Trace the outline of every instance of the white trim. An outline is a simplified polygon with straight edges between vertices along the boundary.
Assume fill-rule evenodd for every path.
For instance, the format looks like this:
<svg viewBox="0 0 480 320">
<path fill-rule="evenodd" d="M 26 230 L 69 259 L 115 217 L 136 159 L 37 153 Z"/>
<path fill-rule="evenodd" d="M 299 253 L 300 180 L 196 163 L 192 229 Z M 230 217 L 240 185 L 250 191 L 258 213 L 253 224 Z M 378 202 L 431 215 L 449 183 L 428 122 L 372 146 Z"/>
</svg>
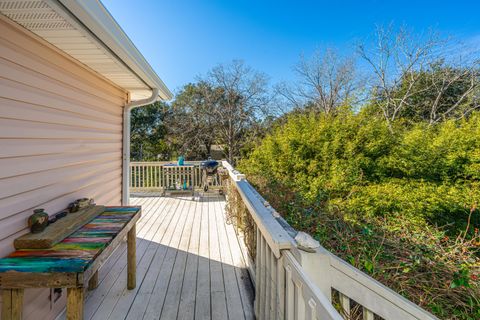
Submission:
<svg viewBox="0 0 480 320">
<path fill-rule="evenodd" d="M 159 92 L 158 88 L 153 88 L 151 97 L 141 100 L 131 102 L 125 105 L 124 109 L 123 118 L 123 137 L 122 142 L 123 146 L 122 177 L 122 205 L 129 205 L 129 180 L 130 172 L 129 168 L 130 160 L 130 129 L 131 125 L 130 120 L 131 110 L 135 108 L 151 104 L 158 100 Z"/>
<path fill-rule="evenodd" d="M 50 2 L 56 2 L 61 4 L 87 28 L 87 30 L 93 34 L 113 53 L 141 79 L 151 88 L 158 88 L 159 92 L 159 97 L 163 100 L 167 100 L 171 99 L 173 95 L 121 28 L 100 1 L 96 0 L 50 0 Z"/>
</svg>

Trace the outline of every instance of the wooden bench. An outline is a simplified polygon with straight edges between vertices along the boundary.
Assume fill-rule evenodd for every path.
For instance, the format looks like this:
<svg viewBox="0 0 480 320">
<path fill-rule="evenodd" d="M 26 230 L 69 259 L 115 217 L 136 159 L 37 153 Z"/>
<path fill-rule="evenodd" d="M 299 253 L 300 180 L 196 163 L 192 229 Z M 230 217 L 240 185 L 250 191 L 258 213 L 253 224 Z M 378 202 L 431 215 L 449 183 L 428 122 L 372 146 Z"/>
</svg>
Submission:
<svg viewBox="0 0 480 320">
<path fill-rule="evenodd" d="M 121 243 L 123 239 L 127 236 L 127 268 L 128 272 L 127 289 L 133 289 L 136 285 L 136 223 L 141 214 L 141 207 L 105 207 L 105 211 L 57 244 L 48 249 L 21 249 L 0 260 L 0 287 L 3 291 L 2 320 L 20 320 L 22 316 L 23 300 L 23 293 L 25 288 L 67 288 L 67 319 L 72 320 L 83 319 L 84 288 L 94 289 L 98 284 L 98 270 L 111 254 Z"/>
</svg>

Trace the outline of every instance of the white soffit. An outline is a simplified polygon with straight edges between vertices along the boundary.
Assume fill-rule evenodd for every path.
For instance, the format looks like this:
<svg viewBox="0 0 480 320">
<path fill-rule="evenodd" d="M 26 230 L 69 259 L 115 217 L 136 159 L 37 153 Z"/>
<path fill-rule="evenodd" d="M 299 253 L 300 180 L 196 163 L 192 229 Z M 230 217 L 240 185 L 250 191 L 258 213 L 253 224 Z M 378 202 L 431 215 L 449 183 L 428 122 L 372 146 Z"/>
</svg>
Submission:
<svg viewBox="0 0 480 320">
<path fill-rule="evenodd" d="M 96 36 L 91 33 L 56 1 L 52 0 L 0 0 L 0 12 L 12 20 L 31 31 L 90 68 L 129 92 L 132 100 L 144 99 L 151 96 L 151 86 L 148 85 L 138 76 L 121 60 L 104 45 Z"/>
</svg>

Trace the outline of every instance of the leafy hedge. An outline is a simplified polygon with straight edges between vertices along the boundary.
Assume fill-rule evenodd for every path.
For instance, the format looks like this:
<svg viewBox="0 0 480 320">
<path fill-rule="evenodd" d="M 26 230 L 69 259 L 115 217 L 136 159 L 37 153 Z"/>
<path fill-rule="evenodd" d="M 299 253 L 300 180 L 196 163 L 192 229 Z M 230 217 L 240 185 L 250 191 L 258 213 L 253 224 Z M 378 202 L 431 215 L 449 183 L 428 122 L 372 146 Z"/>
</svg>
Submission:
<svg viewBox="0 0 480 320">
<path fill-rule="evenodd" d="M 294 227 L 308 231 L 317 237 L 327 248 L 443 318 L 466 319 L 480 318 L 479 255 L 478 257 L 480 214 L 476 206 L 480 199 L 480 113 L 474 113 L 467 119 L 446 121 L 432 127 L 424 123 L 395 123 L 392 132 L 382 119 L 373 116 L 366 110 L 356 113 L 346 109 L 334 116 L 319 114 L 299 114 L 290 116 L 284 124 L 274 128 L 239 166 Z"/>
</svg>

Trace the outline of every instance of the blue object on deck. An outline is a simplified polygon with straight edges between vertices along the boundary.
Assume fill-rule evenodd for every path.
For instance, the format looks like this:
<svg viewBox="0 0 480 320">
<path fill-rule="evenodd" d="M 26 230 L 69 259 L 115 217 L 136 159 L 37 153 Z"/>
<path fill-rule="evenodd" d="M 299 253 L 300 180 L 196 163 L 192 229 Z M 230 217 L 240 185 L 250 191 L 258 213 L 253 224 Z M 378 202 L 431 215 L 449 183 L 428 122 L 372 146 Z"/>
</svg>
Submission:
<svg viewBox="0 0 480 320">
<path fill-rule="evenodd" d="M 181 156 L 178 158 L 178 164 L 179 166 L 183 166 L 184 164 L 185 159 L 183 158 L 185 157 Z"/>
</svg>

